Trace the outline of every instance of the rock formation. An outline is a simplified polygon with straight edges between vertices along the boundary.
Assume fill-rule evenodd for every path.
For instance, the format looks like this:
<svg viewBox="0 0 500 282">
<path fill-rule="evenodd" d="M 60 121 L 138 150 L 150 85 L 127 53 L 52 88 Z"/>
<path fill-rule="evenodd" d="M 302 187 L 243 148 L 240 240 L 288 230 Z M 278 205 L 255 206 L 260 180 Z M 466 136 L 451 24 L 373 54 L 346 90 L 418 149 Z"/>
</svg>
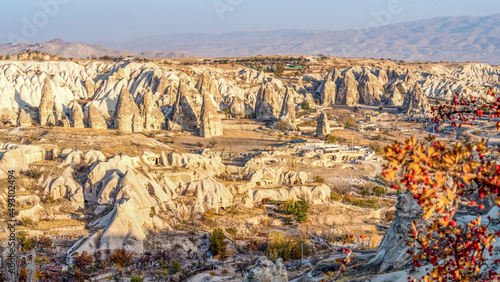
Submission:
<svg viewBox="0 0 500 282">
<path fill-rule="evenodd" d="M 165 125 L 165 117 L 161 111 L 158 108 L 154 99 L 152 92 L 148 89 L 144 96 L 144 100 L 143 104 L 141 108 L 141 113 L 144 118 L 144 128 L 146 131 L 155 130 L 161 130 Z"/>
<path fill-rule="evenodd" d="M 327 136 L 330 132 L 328 117 L 326 113 L 322 112 L 319 116 L 317 120 L 316 137 L 321 138 L 323 138 Z"/>
<path fill-rule="evenodd" d="M 368 70 L 362 77 L 359 84 L 359 93 L 362 100 L 363 104 L 368 105 L 379 105 L 381 102 L 381 98 L 384 94 L 384 88 L 382 84 L 378 78 L 369 71 Z"/>
<path fill-rule="evenodd" d="M 410 247 L 405 243 L 408 239 L 407 234 L 412 230 L 412 222 L 423 223 L 422 210 L 419 204 L 413 198 L 411 193 L 407 192 L 398 196 L 398 202 L 396 206 L 396 217 L 381 242 L 374 258 L 368 263 L 375 265 L 380 265 L 380 271 L 397 270 L 405 266 L 412 260 L 412 255 L 406 252 Z"/>
<path fill-rule="evenodd" d="M 348 69 L 345 74 L 343 80 L 338 90 L 337 99 L 337 104 L 352 106 L 354 106 L 358 103 L 359 97 L 358 87 L 358 83 L 351 69 Z"/>
<path fill-rule="evenodd" d="M 215 107 L 215 103 L 212 98 L 211 95 L 202 88 L 203 96 L 203 102 L 201 110 L 200 123 L 200 136 L 206 138 L 210 138 L 223 135 L 222 125 L 220 118 L 217 114 L 216 108 Z"/>
<path fill-rule="evenodd" d="M 44 85 L 42 89 L 40 105 L 39 106 L 39 113 L 40 125 L 44 126 L 47 125 L 55 125 L 54 108 L 55 104 L 54 101 L 54 97 L 53 90 L 51 84 L 50 78 L 47 77 L 44 82 Z"/>
<path fill-rule="evenodd" d="M 255 112 L 258 119 L 265 120 L 275 119 L 279 114 L 280 108 L 281 106 L 279 97 L 274 88 L 273 84 L 267 81 L 260 89 L 257 96 L 255 108 Z"/>
<path fill-rule="evenodd" d="M 406 94 L 403 104 L 404 112 L 409 115 L 420 114 L 425 114 L 430 112 L 430 106 L 428 102 L 427 98 L 420 85 L 420 84 L 416 83 L 413 87 L 410 92 Z"/>
<path fill-rule="evenodd" d="M 17 125 L 20 126 L 31 126 L 33 122 L 33 121 L 30 116 L 26 112 L 24 109 L 21 109 L 17 122 Z"/>
<path fill-rule="evenodd" d="M 70 122 L 68 118 L 65 114 L 63 114 L 63 118 L 60 120 L 59 121 L 59 125 L 63 127 L 67 128 L 71 126 Z"/>
<path fill-rule="evenodd" d="M 174 123 L 179 125 L 182 129 L 190 131 L 195 131 L 199 124 L 199 119 L 197 114 L 193 107 L 189 97 L 190 93 L 187 84 L 181 80 L 179 84 L 176 100 L 173 106 L 173 114 L 171 119 Z"/>
<path fill-rule="evenodd" d="M 403 98 L 401 94 L 397 88 L 394 84 L 390 84 L 387 88 L 385 92 L 384 98 L 385 100 L 384 101 L 387 106 L 402 106 L 403 104 Z"/>
<path fill-rule="evenodd" d="M 204 71 L 198 80 L 196 85 L 195 87 L 198 91 L 198 92 L 203 94 L 202 89 L 204 88 L 207 93 L 209 93 L 217 104 L 217 108 L 219 107 L 219 103 L 223 100 L 217 86 L 211 74 L 207 71 Z"/>
<path fill-rule="evenodd" d="M 263 256 L 256 263 L 245 276 L 243 282 L 255 282 L 259 281 L 274 282 L 288 282 L 288 277 L 286 267 L 285 267 L 281 258 L 277 258 L 276 263 L 272 263 L 267 257 Z"/>
<path fill-rule="evenodd" d="M 74 102 L 72 107 L 71 110 L 71 123 L 74 128 L 84 128 L 84 121 L 83 123 L 84 118 L 84 114 L 80 105 L 76 102 Z"/>
<path fill-rule="evenodd" d="M 230 112 L 231 116 L 240 118 L 245 116 L 245 102 L 244 98 L 240 95 L 235 95 L 235 96 L 230 106 Z"/>
<path fill-rule="evenodd" d="M 287 130 L 297 130 L 296 121 L 296 114 L 295 109 L 294 94 L 293 90 L 292 90 L 287 87 L 286 88 L 286 92 L 284 100 L 283 98 L 283 103 L 280 115 L 280 122 L 284 122 L 287 126 Z"/>
<path fill-rule="evenodd" d="M 120 131 L 127 132 L 133 132 L 133 129 L 138 130 L 138 126 L 133 126 L 134 121 L 134 117 L 136 118 L 135 123 L 141 122 L 140 114 L 137 105 L 131 95 L 127 88 L 124 86 L 121 90 L 116 107 L 114 124 L 116 129 Z"/>
<path fill-rule="evenodd" d="M 326 80 L 324 83 L 321 93 L 321 103 L 323 107 L 330 107 L 334 105 L 336 100 L 336 94 L 337 90 L 334 81 L 330 80 Z"/>
<path fill-rule="evenodd" d="M 96 129 L 107 129 L 107 124 L 105 119 L 100 111 L 96 106 L 94 103 L 90 103 L 88 111 L 88 120 L 89 128 Z"/>
<path fill-rule="evenodd" d="M 84 84 L 85 88 L 85 90 L 87 93 L 88 97 L 92 97 L 94 95 L 95 91 L 95 82 L 89 77 L 87 77 Z"/>
</svg>

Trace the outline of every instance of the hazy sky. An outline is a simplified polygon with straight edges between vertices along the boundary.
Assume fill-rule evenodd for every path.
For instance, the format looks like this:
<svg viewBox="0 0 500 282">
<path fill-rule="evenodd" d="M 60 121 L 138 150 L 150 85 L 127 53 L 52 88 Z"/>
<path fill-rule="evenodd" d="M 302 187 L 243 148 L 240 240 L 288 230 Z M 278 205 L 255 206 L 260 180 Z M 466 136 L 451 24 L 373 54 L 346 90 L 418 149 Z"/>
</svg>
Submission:
<svg viewBox="0 0 500 282">
<path fill-rule="evenodd" d="M 482 16 L 500 13 L 500 1 L 496 0 L 328 0 L 143 0 L 139 1 L 125 0 L 0 0 L 0 43 L 15 41 L 39 42 L 59 38 L 67 41 L 91 43 L 117 41 L 124 41 L 142 36 L 192 32 L 220 33 L 232 31 L 247 31 L 289 29 L 322 30 L 335 30 L 357 28 L 362 28 L 369 24 L 377 23 L 381 25 L 440 16 Z"/>
</svg>

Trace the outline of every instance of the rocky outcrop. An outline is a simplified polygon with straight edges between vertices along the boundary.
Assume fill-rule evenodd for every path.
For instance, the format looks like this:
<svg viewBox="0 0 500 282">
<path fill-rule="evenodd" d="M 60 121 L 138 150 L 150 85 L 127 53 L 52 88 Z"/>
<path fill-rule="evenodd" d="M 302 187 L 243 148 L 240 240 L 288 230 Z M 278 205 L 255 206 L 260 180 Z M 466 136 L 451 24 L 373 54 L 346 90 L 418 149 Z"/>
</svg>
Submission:
<svg viewBox="0 0 500 282">
<path fill-rule="evenodd" d="M 387 88 L 384 95 L 385 100 L 384 101 L 387 106 L 402 106 L 403 104 L 403 97 L 397 88 L 395 84 L 390 84 Z"/>
<path fill-rule="evenodd" d="M 258 119 L 263 120 L 268 120 L 275 119 L 279 114 L 281 107 L 279 96 L 276 92 L 275 88 L 271 82 L 266 82 L 259 90 L 256 101 L 255 110 L 256 115 Z"/>
<path fill-rule="evenodd" d="M 72 166 L 67 166 L 60 175 L 54 176 L 49 176 L 43 181 L 42 185 L 44 188 L 43 193 L 46 195 L 51 197 L 56 200 L 62 198 L 68 199 L 75 209 L 84 208 L 84 199 L 83 188 L 72 178 L 73 171 Z"/>
<path fill-rule="evenodd" d="M 230 112 L 231 116 L 238 118 L 244 117 L 245 115 L 245 102 L 244 97 L 243 97 L 240 95 L 235 95 L 235 96 L 230 106 Z"/>
<path fill-rule="evenodd" d="M 326 80 L 324 83 L 321 93 L 321 103 L 323 107 L 330 107 L 334 105 L 336 100 L 336 94 L 337 90 L 336 85 L 333 80 Z"/>
<path fill-rule="evenodd" d="M 95 91 L 95 82 L 89 77 L 87 77 L 84 84 L 85 90 L 86 91 L 88 96 L 90 97 L 94 95 Z"/>
<path fill-rule="evenodd" d="M 33 122 L 33 121 L 30 116 L 26 112 L 24 109 L 21 109 L 19 116 L 17 120 L 17 125 L 20 126 L 31 126 Z"/>
<path fill-rule="evenodd" d="M 115 124 L 115 128 L 123 132 L 133 132 L 135 128 L 136 132 L 139 126 L 133 126 L 134 121 L 134 117 L 136 117 L 135 123 L 141 123 L 140 114 L 137 105 L 126 87 L 122 87 L 116 108 L 115 113 L 115 118 L 114 122 Z"/>
<path fill-rule="evenodd" d="M 54 95 L 50 79 L 47 77 L 44 82 L 42 90 L 40 105 L 38 106 L 39 112 L 40 125 L 45 126 L 45 125 L 54 126 L 55 124 L 54 109 L 55 105 L 54 100 Z"/>
<path fill-rule="evenodd" d="M 200 122 L 200 136 L 206 138 L 210 138 L 223 135 L 222 125 L 220 118 L 217 114 L 216 108 L 215 107 L 215 103 L 209 93 L 205 91 L 203 87 L 202 92 L 204 92 L 203 97 L 203 102 L 201 111 Z"/>
<path fill-rule="evenodd" d="M 207 71 L 204 71 L 198 80 L 196 85 L 195 88 L 196 88 L 198 92 L 203 94 L 202 89 L 212 96 L 215 102 L 217 103 L 216 106 L 218 108 L 220 103 L 222 100 L 222 98 L 217 86 L 211 74 Z"/>
<path fill-rule="evenodd" d="M 398 202 L 396 206 L 396 217 L 382 240 L 375 256 L 369 263 L 373 265 L 380 265 L 380 272 L 397 270 L 402 268 L 412 261 L 412 255 L 407 252 L 410 247 L 406 243 L 408 239 L 407 234 L 411 231 L 412 225 L 414 221 L 420 224 L 423 222 L 422 215 L 422 210 L 419 204 L 413 198 L 411 194 L 408 192 L 398 196 Z"/>
<path fill-rule="evenodd" d="M 173 114 L 171 119 L 175 124 L 179 125 L 182 129 L 190 131 L 195 131 L 199 124 L 199 119 L 197 114 L 191 102 L 189 97 L 190 93 L 187 84 L 181 80 L 179 84 L 176 100 L 173 106 Z M 171 127 L 170 123 L 168 127 Z"/>
<path fill-rule="evenodd" d="M 283 98 L 283 103 L 280 115 L 280 122 L 284 124 L 286 124 L 286 130 L 297 130 L 296 121 L 296 115 L 295 106 L 296 106 L 294 94 L 293 90 L 287 87 L 286 88 L 286 92 L 284 100 Z M 285 128 L 280 128 L 283 129 Z"/>
<path fill-rule="evenodd" d="M 351 69 L 348 69 L 345 74 L 343 80 L 338 90 L 337 99 L 337 104 L 352 106 L 354 106 L 358 103 L 359 97 L 358 87 L 358 83 Z"/>
<path fill-rule="evenodd" d="M 141 113 L 144 118 L 144 129 L 147 131 L 151 131 L 160 130 L 165 127 L 165 117 L 162 113 L 157 106 L 152 93 L 148 88 L 144 96 L 144 100 L 143 104 L 141 108 Z"/>
<path fill-rule="evenodd" d="M 74 128 L 84 128 L 84 114 L 80 105 L 76 102 L 74 102 L 72 107 L 71 110 L 71 123 Z"/>
<path fill-rule="evenodd" d="M 105 119 L 100 111 L 95 105 L 94 103 L 90 103 L 88 110 L 88 120 L 89 128 L 96 129 L 107 129 L 107 124 Z"/>
<path fill-rule="evenodd" d="M 59 120 L 59 125 L 62 127 L 69 128 L 71 125 L 69 120 L 67 116 L 65 115 L 67 114 L 63 114 L 63 116 L 61 120 Z"/>
<path fill-rule="evenodd" d="M 379 105 L 384 94 L 384 88 L 382 84 L 378 78 L 369 71 L 366 72 L 362 77 L 359 84 L 359 93 L 362 100 L 363 104 L 368 105 Z"/>
<path fill-rule="evenodd" d="M 288 282 L 288 277 L 286 267 L 285 267 L 281 258 L 278 258 L 275 263 L 273 263 L 263 255 L 256 263 L 245 276 L 243 282 L 255 282 L 259 281 L 274 282 Z"/>
<path fill-rule="evenodd" d="M 233 203 L 233 196 L 229 190 L 225 186 L 218 182 L 213 178 L 209 177 L 198 181 L 189 183 L 181 194 L 194 196 L 194 202 L 193 211 L 202 213 L 209 210 L 213 210 L 217 211 L 221 208 L 225 208 L 230 207 Z"/>
<path fill-rule="evenodd" d="M 409 115 L 421 114 L 425 114 L 430 112 L 430 106 L 428 102 L 427 98 L 421 87 L 419 83 L 415 83 L 415 84 L 409 93 L 405 97 L 403 104 L 404 112 Z"/>
<path fill-rule="evenodd" d="M 321 138 L 325 138 L 329 133 L 330 135 L 330 129 L 329 124 L 328 117 L 326 113 L 322 112 L 317 119 L 316 137 Z"/>
</svg>

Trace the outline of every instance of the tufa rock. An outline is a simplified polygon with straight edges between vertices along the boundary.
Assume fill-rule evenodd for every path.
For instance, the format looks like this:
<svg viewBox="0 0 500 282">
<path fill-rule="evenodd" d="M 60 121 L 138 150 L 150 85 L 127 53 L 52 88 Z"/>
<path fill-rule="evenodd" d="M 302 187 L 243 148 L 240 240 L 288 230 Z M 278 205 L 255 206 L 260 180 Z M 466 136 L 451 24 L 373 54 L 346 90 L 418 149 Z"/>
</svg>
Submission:
<svg viewBox="0 0 500 282">
<path fill-rule="evenodd" d="M 71 111 L 71 122 L 73 127 L 76 128 L 84 128 L 84 124 L 83 120 L 84 118 L 84 114 L 80 105 L 76 102 L 74 102 Z"/>
<path fill-rule="evenodd" d="M 346 73 L 338 91 L 337 100 L 337 104 L 352 106 L 354 106 L 357 104 L 359 99 L 358 84 L 352 70 L 348 70 Z"/>
<path fill-rule="evenodd" d="M 96 129 L 107 129 L 107 126 L 105 118 L 103 116 L 100 111 L 94 103 L 90 103 L 88 111 L 88 120 L 89 128 Z"/>
<path fill-rule="evenodd" d="M 223 135 L 222 125 L 220 118 L 217 114 L 216 108 L 215 107 L 215 103 L 212 98 L 211 95 L 202 88 L 203 96 L 203 102 L 201 110 L 200 123 L 200 136 L 205 138 L 209 138 Z"/>
<path fill-rule="evenodd" d="M 31 126 L 33 122 L 33 121 L 27 112 L 23 109 L 21 109 L 17 122 L 17 125 L 20 126 Z"/>
<path fill-rule="evenodd" d="M 330 135 L 330 130 L 329 126 L 328 117 L 326 113 L 322 112 L 318 118 L 317 121 L 316 137 L 321 138 L 325 138 L 329 133 Z"/>
<path fill-rule="evenodd" d="M 222 100 L 223 100 L 221 95 L 215 82 L 211 74 L 207 71 L 204 71 L 198 80 L 196 85 L 195 87 L 198 91 L 198 92 L 203 94 L 201 89 L 205 89 L 205 91 L 211 95 L 217 104 L 218 106 Z"/>
<path fill-rule="evenodd" d="M 89 77 L 87 77 L 84 83 L 84 86 L 87 93 L 87 97 L 92 97 L 94 95 L 95 91 L 95 84 L 93 80 Z"/>
<path fill-rule="evenodd" d="M 144 102 L 141 108 L 141 113 L 144 118 L 144 127 L 146 131 L 153 130 L 160 130 L 164 127 L 165 123 L 165 118 L 163 114 L 157 106 L 152 93 L 148 88 L 144 96 Z"/>
<path fill-rule="evenodd" d="M 380 265 L 380 272 L 393 271 L 400 269 L 407 265 L 412 259 L 412 255 L 407 252 L 410 247 L 406 243 L 408 239 L 407 235 L 412 229 L 412 222 L 417 222 L 417 225 L 422 224 L 424 220 L 422 218 L 422 209 L 416 200 L 414 200 L 411 194 L 408 192 L 398 196 L 398 202 L 396 206 L 396 217 L 389 228 L 381 242 L 374 258 L 370 260 L 369 264 L 376 265 Z M 413 248 L 414 252 L 417 249 Z"/>
<path fill-rule="evenodd" d="M 379 105 L 381 102 L 381 98 L 384 94 L 384 88 L 382 84 L 378 78 L 369 71 L 366 72 L 362 77 L 359 84 L 359 92 L 360 96 L 363 101 L 363 104 L 368 105 Z"/>
<path fill-rule="evenodd" d="M 42 89 L 41 95 L 41 99 L 39 107 L 39 111 L 40 123 L 41 126 L 48 125 L 55 125 L 54 108 L 55 104 L 54 99 L 53 89 L 52 88 L 50 79 L 47 77 L 44 82 L 44 85 Z"/>
<path fill-rule="evenodd" d="M 425 114 L 430 112 L 430 106 L 428 102 L 427 98 L 421 87 L 419 83 L 415 83 L 412 89 L 405 97 L 403 104 L 404 110 L 406 114 L 410 115 L 421 114 Z"/>
<path fill-rule="evenodd" d="M 190 93 L 188 87 L 186 83 L 180 80 L 179 84 L 176 100 L 173 107 L 172 124 L 176 124 L 180 126 L 182 129 L 190 131 L 196 131 L 199 124 L 199 119 L 189 98 Z M 169 121 L 169 127 L 173 128 L 175 127 L 171 125 Z"/>
<path fill-rule="evenodd" d="M 323 107 L 330 107 L 334 105 L 335 104 L 336 96 L 336 86 L 333 80 L 326 80 L 324 84 L 321 93 L 321 102 Z"/>
<path fill-rule="evenodd" d="M 244 97 L 241 97 L 243 96 L 236 94 L 229 108 L 231 116 L 236 117 L 240 117 L 240 118 L 245 116 L 245 104 Z"/>
<path fill-rule="evenodd" d="M 138 107 L 127 88 L 124 86 L 121 90 L 116 107 L 115 114 L 115 128 L 120 131 L 127 132 L 133 132 L 134 128 L 138 131 L 138 127 L 133 127 L 133 120 L 135 115 L 137 120 L 140 114 Z"/>
<path fill-rule="evenodd" d="M 386 105 L 391 106 L 402 106 L 403 104 L 403 98 L 397 87 L 393 84 L 390 84 L 386 89 L 384 97 L 385 101 L 384 101 Z"/>
</svg>

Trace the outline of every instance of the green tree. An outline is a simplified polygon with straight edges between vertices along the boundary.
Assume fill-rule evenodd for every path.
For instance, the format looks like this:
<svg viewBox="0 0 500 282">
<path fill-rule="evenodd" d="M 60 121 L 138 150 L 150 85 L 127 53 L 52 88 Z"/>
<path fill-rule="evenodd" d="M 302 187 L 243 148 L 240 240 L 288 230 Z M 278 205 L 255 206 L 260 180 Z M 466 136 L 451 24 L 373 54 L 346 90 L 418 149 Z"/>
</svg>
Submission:
<svg viewBox="0 0 500 282">
<path fill-rule="evenodd" d="M 300 199 L 297 201 L 290 201 L 286 203 L 285 214 L 289 214 L 294 215 L 295 220 L 300 223 L 306 222 L 308 218 L 307 214 L 309 209 L 309 204 L 304 199 Z"/>
<path fill-rule="evenodd" d="M 380 186 L 376 186 L 373 190 L 376 196 L 380 197 L 381 196 L 385 195 L 386 191 L 386 189 L 384 187 Z"/>
<path fill-rule="evenodd" d="M 226 247 L 227 243 L 225 241 L 225 236 L 222 230 L 223 229 L 215 228 L 209 239 L 209 249 L 215 257 L 215 255 L 224 255 L 226 251 Z"/>
</svg>

